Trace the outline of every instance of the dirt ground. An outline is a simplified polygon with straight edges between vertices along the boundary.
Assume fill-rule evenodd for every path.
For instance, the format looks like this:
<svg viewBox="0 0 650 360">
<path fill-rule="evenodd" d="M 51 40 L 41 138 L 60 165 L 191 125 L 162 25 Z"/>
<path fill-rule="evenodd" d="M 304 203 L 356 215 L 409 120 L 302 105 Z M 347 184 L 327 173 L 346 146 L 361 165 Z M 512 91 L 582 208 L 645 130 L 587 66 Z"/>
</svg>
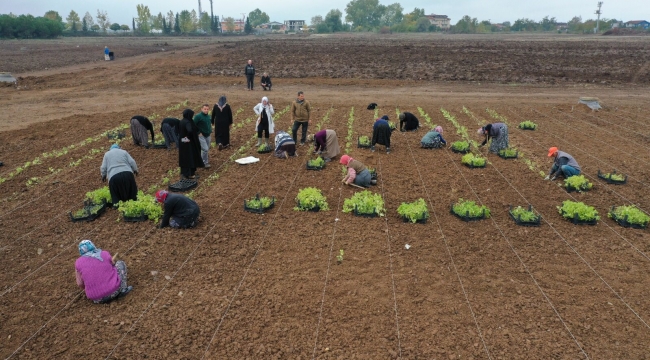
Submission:
<svg viewBox="0 0 650 360">
<path fill-rule="evenodd" d="M 612 205 L 632 204 L 650 212 L 650 151 L 648 37 L 618 38 L 546 36 L 342 35 L 196 39 L 118 39 L 108 45 L 120 56 L 113 62 L 94 61 L 106 40 L 0 41 L 0 63 L 9 64 L 19 84 L 0 88 L 0 162 L 0 209 L 0 356 L 4 358 L 103 358 L 256 359 L 502 359 L 647 358 L 649 340 L 650 237 L 647 230 L 623 229 L 605 215 Z M 236 114 L 230 149 L 210 151 L 212 168 L 199 170 L 200 182 L 193 196 L 202 209 L 198 228 L 181 231 L 156 228 L 155 222 L 125 223 L 112 208 L 92 223 L 71 223 L 67 213 L 81 207 L 85 193 L 102 186 L 98 168 L 110 143 L 101 133 L 127 123 L 135 113 L 159 120 L 217 100 L 224 93 Z M 322 172 L 305 170 L 310 150 L 301 146 L 297 159 L 281 160 L 255 152 L 252 107 L 266 94 L 276 108 L 276 128 L 286 129 L 292 124 L 285 110 L 300 89 L 314 107 L 310 132 L 318 126 L 336 130 L 343 149 L 349 132 L 353 144 L 360 135 L 370 135 L 375 114 L 396 118 L 397 111 L 410 111 L 420 118 L 422 128 L 416 132 L 394 132 L 390 154 L 350 147 L 350 155 L 377 169 L 380 181 L 371 190 L 383 196 L 388 216 L 369 220 L 341 212 L 343 201 L 356 190 L 340 185 L 341 165 L 330 162 Z M 440 109 L 448 110 L 475 140 L 477 127 L 496 121 L 508 123 L 511 147 L 517 147 L 521 158 L 507 161 L 485 151 L 490 163 L 485 169 L 467 169 L 452 151 L 419 149 L 420 139 L 431 125 L 442 125 L 447 142 L 461 137 Z M 134 292 L 107 305 L 93 305 L 74 283 L 73 266 L 81 239 L 89 239 L 125 260 Z M 145 191 L 163 188 L 164 180 L 177 178 L 177 152 L 136 147 L 128 140 L 121 143 L 139 165 L 138 187 Z M 538 174 L 551 168 L 545 152 L 553 145 L 573 155 L 595 187 L 587 193 L 569 193 Z M 582 201 L 597 208 L 602 218 L 596 226 L 577 226 L 562 219 L 555 208 L 565 200 Z M 450 214 L 449 205 L 460 198 L 475 200 L 491 208 L 492 218 L 467 224 Z M 293 210 L 297 191 L 310 186 L 321 188 L 332 210 L 306 214 Z M 248 58 L 273 77 L 274 90 L 247 92 L 241 71 Z M 427 202 L 431 217 L 425 225 L 403 223 L 396 211 L 399 204 L 422 198 Z M 509 206 L 531 204 L 543 217 L 541 227 L 517 227 L 507 214 Z M 257 193 L 276 197 L 276 206 L 263 216 L 244 212 L 242 202 Z M 629 176 L 627 185 L 607 185 L 595 174 L 615 170 Z M 580 96 L 597 96 L 605 108 L 596 113 L 577 103 Z M 239 166 L 232 159 L 249 155 L 261 158 L 257 165 Z M 59 60 L 38 54 L 51 54 L 60 45 L 72 50 Z M 516 129 L 524 119 L 536 122 L 540 128 L 533 132 Z M 376 112 L 365 109 L 370 101 L 380 104 Z M 335 257 L 342 248 L 345 254 L 340 265 Z"/>
</svg>

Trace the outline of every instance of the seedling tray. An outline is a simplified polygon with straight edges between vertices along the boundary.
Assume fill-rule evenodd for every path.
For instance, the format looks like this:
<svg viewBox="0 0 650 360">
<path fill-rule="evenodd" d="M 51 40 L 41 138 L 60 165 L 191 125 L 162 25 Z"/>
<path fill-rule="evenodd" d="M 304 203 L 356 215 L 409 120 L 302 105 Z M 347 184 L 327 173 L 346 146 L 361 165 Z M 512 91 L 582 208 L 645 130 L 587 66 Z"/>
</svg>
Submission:
<svg viewBox="0 0 650 360">
<path fill-rule="evenodd" d="M 646 229 L 648 225 L 648 223 L 644 224 L 637 224 L 629 223 L 627 220 L 627 215 L 623 218 L 617 218 L 613 211 L 613 206 L 609 213 L 611 217 L 611 218 L 621 226 L 626 228 L 641 229 Z"/>
<path fill-rule="evenodd" d="M 536 128 L 524 127 L 519 126 L 519 129 L 523 130 L 534 131 L 536 130 Z"/>
<path fill-rule="evenodd" d="M 107 138 L 110 140 L 115 140 L 124 138 L 126 135 L 127 134 L 123 131 L 115 131 L 107 133 Z"/>
<path fill-rule="evenodd" d="M 565 189 L 568 193 L 575 192 L 585 192 L 589 191 L 593 189 L 593 187 L 590 189 L 579 189 L 574 187 L 570 185 L 566 186 L 565 185 Z"/>
<path fill-rule="evenodd" d="M 371 171 L 369 170 L 371 176 L 371 180 L 377 180 L 377 173 L 375 169 L 374 169 Z"/>
<path fill-rule="evenodd" d="M 466 166 L 472 169 L 477 168 L 485 168 L 487 164 L 487 160 L 485 164 L 481 166 L 477 166 L 472 164 L 463 164 Z"/>
<path fill-rule="evenodd" d="M 502 154 L 498 153 L 498 156 L 504 159 L 514 159 L 518 158 L 518 151 L 517 151 L 514 156 L 500 155 Z"/>
<path fill-rule="evenodd" d="M 576 225 L 596 225 L 598 221 L 594 219 L 595 220 L 581 220 L 578 218 L 578 214 L 574 214 L 574 217 L 572 218 L 573 219 L 564 217 L 565 212 L 562 209 L 562 213 L 563 217 L 564 218 L 569 221 Z"/>
<path fill-rule="evenodd" d="M 358 138 L 358 142 L 357 144 L 358 148 L 368 149 L 371 148 L 371 144 L 365 145 L 361 144 L 360 140 Z"/>
<path fill-rule="evenodd" d="M 415 223 L 420 224 L 426 224 L 428 217 L 425 217 L 425 218 L 417 220 L 416 221 Z M 402 218 L 403 222 L 408 223 L 412 223 L 406 216 L 402 216 Z"/>
<path fill-rule="evenodd" d="M 261 152 L 258 148 L 257 153 L 262 154 L 264 154 L 269 153 L 273 151 L 273 148 L 267 144 L 265 148 L 265 150 L 261 150 Z"/>
<path fill-rule="evenodd" d="M 324 164 L 321 166 L 311 166 L 310 167 L 309 162 L 307 162 L 306 167 L 307 170 L 314 170 L 319 171 L 325 168 L 326 164 Z"/>
<path fill-rule="evenodd" d="M 355 205 L 355 209 L 353 210 L 353 214 L 356 216 L 368 218 L 374 218 L 379 216 L 379 215 L 376 211 L 372 213 L 365 213 L 359 212 Z"/>
<path fill-rule="evenodd" d="M 438 149 L 442 148 L 442 144 L 441 144 L 437 146 L 428 144 L 424 145 L 422 143 L 420 147 L 423 149 Z M 455 151 L 453 152 L 459 152 L 457 151 L 453 150 Z"/>
<path fill-rule="evenodd" d="M 143 214 L 142 215 L 133 217 L 123 216 L 124 221 L 127 222 L 143 222 L 148 220 L 148 219 L 147 215 Z"/>
<path fill-rule="evenodd" d="M 96 214 L 93 214 L 88 211 L 88 215 L 83 217 L 74 217 L 72 213 L 73 212 L 69 212 L 69 216 L 72 222 L 86 222 L 95 220 L 105 212 L 107 207 L 107 204 L 102 204 L 99 210 L 98 210 Z M 86 205 L 83 209 L 88 209 L 94 205 Z"/>
<path fill-rule="evenodd" d="M 469 214 L 464 215 L 460 215 L 454 212 L 453 209 L 453 204 L 454 206 L 453 202 L 450 207 L 450 213 L 454 215 L 464 221 L 468 222 L 475 221 L 479 221 L 485 219 L 486 219 L 485 210 L 483 210 L 482 215 L 475 217 L 469 216 Z"/>
<path fill-rule="evenodd" d="M 621 181 L 617 180 L 611 178 L 611 174 L 615 174 L 616 172 L 611 173 L 609 177 L 607 177 L 603 174 L 601 172 L 599 168 L 598 173 L 598 175 L 597 173 L 598 178 L 605 180 L 607 183 L 612 184 L 620 185 L 628 183 L 627 182 L 627 176 L 626 174 L 624 180 Z"/>
<path fill-rule="evenodd" d="M 198 186 L 198 182 L 196 180 L 190 179 L 182 179 L 176 183 L 168 185 L 168 189 L 171 191 L 178 192 L 184 192 L 192 189 Z"/>
<path fill-rule="evenodd" d="M 510 206 L 509 213 L 510 217 L 515 221 L 516 225 L 530 227 L 535 227 L 540 226 L 541 216 L 537 215 L 535 216 L 535 220 L 531 221 L 525 221 L 521 220 L 520 216 L 516 217 L 512 212 L 512 206 Z M 529 204 L 528 211 L 533 211 L 531 206 Z"/>
<path fill-rule="evenodd" d="M 267 207 L 261 207 L 261 206 L 258 208 L 250 207 L 246 205 L 246 200 L 244 200 L 244 210 L 253 213 L 261 214 L 273 208 L 275 204 L 275 197 L 272 197 L 272 199 L 271 204 Z M 257 195 L 257 199 L 259 199 L 259 195 Z"/>
<path fill-rule="evenodd" d="M 457 150 L 452 147 L 452 149 L 451 147 L 452 152 L 462 154 L 466 154 L 470 152 L 470 149 L 469 148 L 462 150 Z"/>
<path fill-rule="evenodd" d="M 156 149 L 167 149 L 167 147 L 164 143 L 162 144 L 153 144 L 151 147 L 151 148 Z"/>
<path fill-rule="evenodd" d="M 317 204 L 314 208 L 306 210 L 306 211 L 315 212 L 319 212 L 320 210 L 320 208 Z M 301 204 L 298 200 L 297 202 L 297 203 L 300 208 Z"/>
</svg>

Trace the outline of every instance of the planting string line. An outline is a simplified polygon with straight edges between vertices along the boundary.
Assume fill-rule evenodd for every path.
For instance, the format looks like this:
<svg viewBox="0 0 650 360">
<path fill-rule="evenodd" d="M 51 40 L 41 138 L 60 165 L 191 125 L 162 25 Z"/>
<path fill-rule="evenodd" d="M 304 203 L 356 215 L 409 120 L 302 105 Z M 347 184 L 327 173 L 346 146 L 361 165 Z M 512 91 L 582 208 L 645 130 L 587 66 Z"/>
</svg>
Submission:
<svg viewBox="0 0 650 360">
<path fill-rule="evenodd" d="M 639 160 L 649 166 L 650 162 L 644 160 L 633 154 L 620 149 L 614 146 L 610 143 L 607 143 L 601 140 L 592 137 L 591 139 L 595 140 L 605 145 L 605 148 L 609 147 L 617 150 L 629 156 L 634 159 Z M 544 116 L 548 118 L 552 118 L 551 117 L 540 112 L 534 109 L 531 109 L 535 112 Z M 569 116 L 573 118 L 573 117 L 569 115 Z"/>
<path fill-rule="evenodd" d="M 399 359 L 402 355 L 401 348 L 401 341 L 399 323 L 399 316 L 396 295 L 395 284 L 392 258 L 393 260 L 393 255 L 390 244 L 390 237 L 388 221 L 388 216 L 384 216 L 386 227 L 387 244 L 389 255 L 389 266 L 391 278 L 393 295 L 394 303 L 394 307 L 396 326 L 397 335 L 398 343 L 398 349 Z M 382 198 L 385 199 L 385 195 L 381 163 L 381 158 L 378 158 L 378 174 L 381 182 Z"/>
<path fill-rule="evenodd" d="M 38 268 L 31 272 L 22 279 L 16 283 L 8 289 L 1 293 L 0 294 L 0 299 L 2 297 L 24 281 L 36 273 L 42 268 L 49 264 L 53 260 L 58 257 L 65 252 L 72 246 L 74 246 L 78 242 L 73 242 L 47 261 L 40 266 Z M 80 237 L 75 240 L 79 242 L 79 238 L 86 238 L 97 229 L 100 227 L 96 226 Z M 105 218 L 102 224 L 108 220 Z"/>
<path fill-rule="evenodd" d="M 556 234 L 583 262 L 607 287 L 646 327 L 650 329 L 650 327 L 629 304 L 620 296 L 590 264 L 559 232 L 546 218 L 540 211 L 539 213 L 540 217 L 545 223 L 551 227 L 551 228 Z M 495 166 L 491 164 L 495 169 L 502 177 L 521 197 L 527 204 L 532 205 Z"/>
<path fill-rule="evenodd" d="M 625 140 L 640 147 L 646 148 L 646 150 L 650 149 L 648 146 L 639 143 L 631 140 L 620 135 L 616 132 L 612 131 L 608 131 L 594 124 L 575 116 L 573 116 L 554 107 L 553 108 L 559 113 L 574 119 L 578 120 L 599 130 L 607 132 L 609 135 L 613 134 L 620 138 Z M 594 117 L 599 120 L 607 123 L 610 125 L 614 125 L 620 127 L 622 127 L 628 131 L 632 132 L 643 137 L 647 136 L 637 132 L 626 128 L 618 124 L 613 123 L 603 119 Z M 593 117 L 593 115 L 588 115 Z"/>
<path fill-rule="evenodd" d="M 55 217 L 35 228 L 31 231 L 12 241 L 11 243 L 14 243 L 20 240 L 34 232 L 49 224 L 63 215 L 66 214 L 74 209 L 74 206 L 70 208 L 61 213 Z"/>
<path fill-rule="evenodd" d="M 319 315 L 315 334 L 314 347 L 312 355 L 312 359 L 316 359 L 316 353 L 319 335 L 320 324 L 321 324 L 324 305 L 325 298 L 329 277 L 331 266 L 333 250 L 334 242 L 336 235 L 337 225 L 339 221 L 339 210 L 341 205 L 342 191 L 342 185 L 339 188 L 339 196 L 337 204 L 337 208 L 333 230 L 331 238 L 330 248 L 327 267 L 321 300 L 321 303 L 319 311 Z"/>
<path fill-rule="evenodd" d="M 622 116 L 613 112 L 611 112 L 606 115 L 610 115 L 621 120 L 632 122 L 634 123 L 634 126 L 643 126 L 647 127 L 650 126 L 649 124 L 645 123 L 640 123 L 627 117 Z M 628 130 L 636 133 L 640 135 L 645 138 L 647 138 L 647 135 L 634 131 L 633 128 L 625 127 L 627 126 L 620 125 L 616 124 Z M 606 122 L 610 122 L 609 121 L 604 119 L 601 117 L 591 114 L 584 114 L 586 115 L 596 119 L 601 120 Z"/>
<path fill-rule="evenodd" d="M 84 292 L 85 291 L 80 291 L 76 296 L 61 309 L 34 333 L 26 340 L 10 355 L 6 358 L 4 359 L 9 359 L 11 358 L 15 355 L 33 338 L 37 335 L 51 322 L 61 313 L 77 300 Z"/>
<path fill-rule="evenodd" d="M 640 122 L 633 119 L 629 116 L 635 116 L 633 117 L 640 116 L 646 116 L 644 115 L 638 114 L 623 110 L 619 108 L 615 108 L 615 111 L 623 113 L 628 114 L 628 117 L 624 117 L 620 115 L 614 114 L 616 113 L 611 113 L 620 118 L 631 121 L 638 125 L 649 126 L 650 126 L 650 124 L 647 123 L 642 121 Z"/>
<path fill-rule="evenodd" d="M 528 267 L 518 253 L 507 236 L 505 234 L 494 218 L 495 217 L 489 216 L 493 223 L 493 224 L 499 232 L 521 264 L 524 268 L 526 272 L 531 278 L 533 282 L 544 298 L 561 322 L 575 343 L 587 359 L 590 358 L 571 331 L 558 311 L 540 285 Z M 447 151 L 445 151 L 449 161 L 453 163 L 456 169 L 461 175 L 478 201 L 483 206 L 484 204 L 478 194 L 469 182 L 455 161 L 451 157 Z M 491 163 L 490 163 L 493 167 L 495 166 Z"/>
<path fill-rule="evenodd" d="M 547 133 L 557 138 L 575 148 L 579 150 L 598 161 L 599 162 L 604 164 L 612 168 L 615 168 L 615 166 L 593 155 L 592 155 L 587 151 L 579 147 L 567 140 L 559 136 L 552 133 Z M 627 175 L 629 179 L 632 179 L 644 186 L 649 187 L 650 187 L 650 185 L 647 184 L 639 180 L 638 180 L 630 175 Z M 515 113 L 511 110 L 507 108 L 507 111 L 516 116 L 519 117 L 519 115 Z M 602 143 L 606 145 L 608 144 Z"/>
<path fill-rule="evenodd" d="M 156 295 L 146 308 L 142 312 L 129 328 L 122 336 L 117 343 L 109 353 L 105 359 L 109 359 L 127 335 L 131 333 L 131 332 L 148 311 L 156 302 L 162 293 L 172 283 L 176 276 L 184 267 L 194 254 L 201 246 L 206 239 L 225 216 L 245 190 L 246 190 L 253 180 L 266 164 L 270 160 L 268 160 L 262 164 L 255 173 L 241 189 L 237 196 L 233 197 L 233 201 L 231 203 L 221 216 L 208 231 L 183 262 L 174 272 L 169 280 Z"/>
<path fill-rule="evenodd" d="M 410 145 L 407 140 L 407 144 L 412 159 L 414 163 L 422 184 L 430 206 L 438 227 L 438 228 L 443 240 L 453 268 L 460 285 L 467 304 L 476 327 L 484 349 L 489 359 L 492 360 L 491 355 L 487 347 L 479 324 L 470 302 L 466 291 L 452 255 L 445 235 L 435 209 L 434 204 L 431 200 L 431 197 L 425 184 L 419 167 Z M 405 134 L 401 134 L 405 137 Z"/>
</svg>

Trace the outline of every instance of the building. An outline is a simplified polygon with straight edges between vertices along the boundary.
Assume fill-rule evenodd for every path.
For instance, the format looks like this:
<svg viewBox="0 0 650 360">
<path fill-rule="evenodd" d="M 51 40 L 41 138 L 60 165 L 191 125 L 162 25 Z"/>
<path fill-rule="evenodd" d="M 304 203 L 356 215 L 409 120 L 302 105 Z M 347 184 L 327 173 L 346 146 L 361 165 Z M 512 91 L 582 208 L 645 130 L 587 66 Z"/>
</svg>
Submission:
<svg viewBox="0 0 650 360">
<path fill-rule="evenodd" d="M 306 21 L 304 20 L 284 20 L 285 30 L 297 32 L 298 31 L 302 31 L 306 26 Z"/>
<path fill-rule="evenodd" d="M 451 26 L 451 22 L 450 18 L 446 15 L 440 15 L 432 14 L 430 15 L 425 15 L 426 18 L 429 19 L 430 23 L 440 29 L 445 30 L 449 30 Z"/>
<path fill-rule="evenodd" d="M 650 29 L 650 22 L 643 20 L 636 20 L 634 21 L 629 21 L 625 23 L 625 27 L 628 28 L 646 29 Z"/>
<path fill-rule="evenodd" d="M 285 24 L 278 22 L 271 22 L 267 23 L 261 24 L 256 28 L 255 27 L 255 32 L 259 34 L 266 34 L 276 32 L 280 32 L 278 31 L 284 32 L 285 28 Z"/>
</svg>

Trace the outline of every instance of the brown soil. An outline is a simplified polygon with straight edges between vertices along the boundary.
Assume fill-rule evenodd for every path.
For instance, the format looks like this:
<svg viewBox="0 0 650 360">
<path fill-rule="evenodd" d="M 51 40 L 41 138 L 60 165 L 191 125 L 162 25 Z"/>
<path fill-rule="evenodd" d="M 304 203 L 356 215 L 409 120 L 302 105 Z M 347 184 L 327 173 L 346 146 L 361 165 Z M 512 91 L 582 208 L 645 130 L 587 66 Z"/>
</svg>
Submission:
<svg viewBox="0 0 650 360">
<path fill-rule="evenodd" d="M 70 223 L 67 212 L 80 207 L 86 192 L 102 186 L 98 169 L 109 142 L 105 137 L 34 165 L 0 185 L 0 323 L 0 356 L 23 358 L 87 358 L 91 350 L 94 357 L 147 358 L 403 358 L 645 358 L 648 341 L 650 240 L 647 230 L 623 229 L 605 215 L 610 206 L 634 203 L 648 212 L 650 126 L 645 116 L 650 108 L 649 77 L 635 60 L 619 67 L 609 86 L 584 84 L 588 75 L 570 75 L 567 85 L 550 85 L 543 72 L 523 64 L 543 62 L 554 70 L 554 57 L 536 58 L 539 52 L 570 48 L 586 57 L 565 54 L 563 66 L 599 70 L 592 62 L 599 46 L 607 46 L 621 58 L 649 47 L 645 40 L 545 37 L 487 37 L 361 37 L 345 38 L 264 38 L 243 42 L 211 43 L 180 50 L 23 73 L 17 88 L 0 88 L 1 122 L 5 125 L 0 133 L 0 177 L 4 178 L 41 154 L 59 150 L 127 122 L 136 113 L 154 117 L 179 116 L 182 109 L 168 109 L 187 99 L 190 108 L 213 102 L 224 92 L 243 126 L 232 131 L 233 149 L 211 151 L 211 170 L 202 170 L 195 198 L 201 207 L 202 220 L 196 230 L 158 230 L 153 222 L 125 224 L 112 209 L 91 223 Z M 306 171 L 307 148 L 300 148 L 297 159 L 279 160 L 264 154 L 256 165 L 240 166 L 229 160 L 242 145 L 245 155 L 258 156 L 253 146 L 252 106 L 267 94 L 278 112 L 288 106 L 297 90 L 303 90 L 314 107 L 312 129 L 318 124 L 336 130 L 343 148 L 353 108 L 352 139 L 370 134 L 374 113 L 364 108 L 373 101 L 394 120 L 397 108 L 415 113 L 427 129 L 418 107 L 444 129 L 447 141 L 461 139 L 452 124 L 439 111 L 446 108 L 474 139 L 476 127 L 495 120 L 487 108 L 509 124 L 511 146 L 519 148 L 522 159 L 503 160 L 491 154 L 486 169 L 467 169 L 460 164 L 460 156 L 445 150 L 419 150 L 423 131 L 393 134 L 391 155 L 351 147 L 350 155 L 377 169 L 380 183 L 371 189 L 383 195 L 387 210 L 385 218 L 365 219 L 341 212 L 343 202 L 356 189 L 340 186 L 341 165 L 332 162 L 321 172 Z M 538 85 L 500 84 L 501 67 L 473 74 L 496 83 L 413 81 L 411 65 L 398 66 L 393 51 L 410 45 L 424 59 L 435 58 L 431 43 L 448 50 L 459 69 L 436 74 L 463 74 L 462 51 L 493 53 L 508 51 L 521 57 L 512 69 L 514 79 L 535 78 Z M 79 240 L 88 238 L 126 261 L 133 293 L 108 305 L 92 305 L 76 287 L 72 273 Z M 545 151 L 555 145 L 575 156 L 594 185 L 591 192 L 571 195 L 539 175 L 551 166 Z M 137 181 L 140 189 L 159 188 L 168 171 L 178 169 L 174 151 L 139 149 L 126 140 L 123 144 L 141 167 Z M 245 92 L 243 78 L 236 73 L 248 57 L 254 58 L 266 40 L 273 43 L 266 58 L 257 60 L 258 68 L 276 74 L 274 92 Z M 597 226 L 576 226 L 562 219 L 555 208 L 569 198 L 597 207 L 602 219 Z M 322 213 L 300 213 L 292 210 L 297 190 L 310 186 L 320 187 L 333 210 Z M 460 197 L 482 202 L 493 211 L 490 219 L 466 224 L 449 213 L 449 205 Z M 432 215 L 425 225 L 403 223 L 396 211 L 401 202 L 425 198 Z M 508 216 L 508 206 L 531 203 L 545 219 L 540 228 L 518 228 Z M 258 193 L 277 197 L 276 207 L 263 216 L 243 212 L 243 200 Z M 322 62 L 322 54 L 353 53 L 354 45 L 367 41 L 373 45 L 356 51 L 374 71 L 357 71 L 360 63 L 349 56 Z M 623 172 L 630 177 L 627 185 L 606 185 L 595 176 L 598 170 Z M 598 96 L 606 109 L 596 113 L 576 104 L 580 96 Z M 523 119 L 536 122 L 540 129 L 531 133 L 515 128 Z M 275 119 L 280 130 L 291 126 L 288 113 Z M 211 74 L 217 65 L 225 70 L 224 75 L 196 76 L 197 68 Z M 280 49 L 302 49 L 293 57 L 279 58 Z M 343 249 L 344 261 L 337 265 L 336 256 Z M 0 61 L 6 52 L 0 42 Z M 211 184 L 209 174 L 220 174 Z M 42 42 L 27 42 L 36 49 Z M 385 79 L 372 78 L 381 71 Z M 637 84 L 626 83 L 637 75 Z"/>
</svg>

